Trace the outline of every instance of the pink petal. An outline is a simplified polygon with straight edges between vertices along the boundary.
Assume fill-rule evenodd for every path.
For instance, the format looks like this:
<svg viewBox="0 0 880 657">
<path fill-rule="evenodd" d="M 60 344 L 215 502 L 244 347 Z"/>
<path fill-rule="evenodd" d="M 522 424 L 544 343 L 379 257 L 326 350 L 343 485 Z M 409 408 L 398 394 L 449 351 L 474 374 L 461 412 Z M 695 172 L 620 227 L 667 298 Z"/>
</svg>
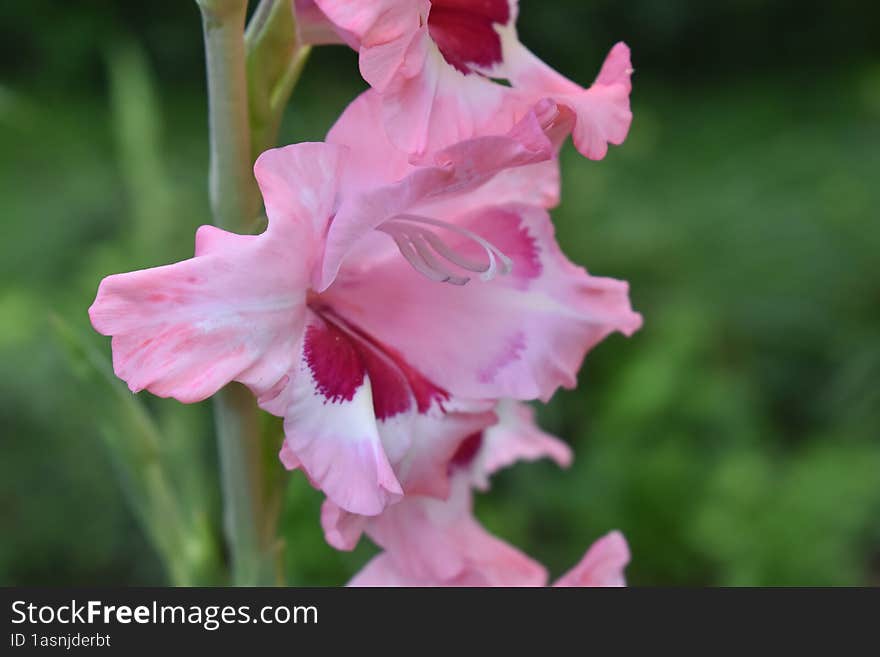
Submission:
<svg viewBox="0 0 880 657">
<path fill-rule="evenodd" d="M 497 420 L 491 402 L 462 402 L 447 399 L 442 405 L 435 403 L 424 413 L 414 410 L 379 422 L 379 430 L 383 446 L 406 496 L 428 496 L 445 499 L 449 494 L 449 463 L 464 439 L 476 432 L 481 432 Z M 365 526 L 365 517 L 347 512 L 328 500 L 322 508 L 321 520 L 327 542 L 339 550 L 350 550 L 355 547 Z"/>
<path fill-rule="evenodd" d="M 621 587 L 626 586 L 624 570 L 630 559 L 630 552 L 626 540 L 619 531 L 613 531 L 595 542 L 587 552 L 579 564 L 559 579 L 554 585 L 558 587 Z"/>
<path fill-rule="evenodd" d="M 423 585 L 420 581 L 407 577 L 399 572 L 393 560 L 387 553 L 382 553 L 372 558 L 346 585 L 350 587 L 413 587 Z"/>
<path fill-rule="evenodd" d="M 330 545 L 339 550 L 348 551 L 353 550 L 359 541 L 361 535 L 368 523 L 370 517 L 346 511 L 327 498 L 321 506 L 321 524 L 325 534 L 325 538 Z"/>
<path fill-rule="evenodd" d="M 530 113 L 505 136 L 482 137 L 458 143 L 432 156 L 430 166 L 418 167 L 398 182 L 381 186 L 349 198 L 341 205 L 328 231 L 323 265 L 314 289 L 322 293 L 332 283 L 343 260 L 361 239 L 385 221 L 399 214 L 416 210 L 422 205 L 462 196 L 484 184 L 497 174 L 506 170 L 548 160 L 553 156 L 553 150 L 534 114 Z M 343 179 L 364 178 L 367 174 L 357 176 L 347 171 Z M 352 167 L 367 160 L 356 156 L 351 159 Z M 347 129 L 337 131 L 336 135 L 351 134 Z M 357 144 L 345 144 L 355 151 Z M 364 126 L 366 130 L 376 126 Z"/>
<path fill-rule="evenodd" d="M 379 90 L 383 100 L 382 116 L 387 134 L 396 147 L 408 153 L 423 154 L 439 150 L 460 141 L 487 134 L 504 134 L 522 115 L 521 107 L 504 103 L 510 90 L 478 74 L 464 75 L 448 64 L 430 40 L 427 27 L 423 27 L 410 43 L 402 64 Z"/>
<path fill-rule="evenodd" d="M 420 16 L 427 13 L 428 0 L 315 0 L 315 3 L 327 17 L 337 26 L 351 33 L 367 45 L 388 42 L 418 28 Z"/>
<path fill-rule="evenodd" d="M 561 105 L 569 108 L 574 114 L 573 140 L 578 151 L 592 160 L 600 160 L 606 155 L 609 143 L 619 145 L 625 140 L 632 120 L 629 97 L 631 90 L 632 67 L 629 48 L 622 42 L 615 45 L 609 53 L 593 85 L 586 90 L 565 78 L 548 66 L 514 39 L 506 39 L 505 72 L 526 106 L 542 98 L 551 98 Z"/>
<path fill-rule="evenodd" d="M 349 194 L 365 191 L 374 187 L 399 181 L 415 168 L 410 164 L 408 154 L 394 147 L 386 135 L 381 122 L 382 100 L 378 93 L 368 90 L 351 102 L 327 134 L 325 142 L 346 148 L 345 166 L 341 172 L 342 178 L 340 186 Z"/>
<path fill-rule="evenodd" d="M 623 282 L 590 276 L 567 260 L 555 242 L 552 224 L 543 209 L 510 204 L 475 212 L 454 220 L 496 245 L 513 260 L 513 273 L 485 282 L 476 279 L 461 287 L 428 280 L 399 256 L 366 272 L 355 268 L 325 294 L 339 313 L 386 345 L 394 345 L 403 358 L 426 377 L 458 398 L 477 399 L 512 397 L 519 399 L 548 398 L 560 385 L 574 386 L 576 373 L 587 351 L 614 330 L 629 335 L 641 326 L 641 317 L 630 309 L 627 285 Z M 466 251 L 471 245 L 463 244 L 459 250 Z"/>
<path fill-rule="evenodd" d="M 135 392 L 144 389 L 188 403 L 203 400 L 231 381 L 241 381 L 260 395 L 271 394 L 293 365 L 294 351 L 303 326 L 305 295 L 311 270 L 319 256 L 320 241 L 336 201 L 340 147 L 322 144 L 302 144 L 264 153 L 255 164 L 255 174 L 264 196 L 269 222 L 268 230 L 260 236 L 240 236 L 211 227 L 200 227 L 196 237 L 196 257 L 177 264 L 107 277 L 101 284 L 89 314 L 95 329 L 112 337 L 114 370 Z"/>
<path fill-rule="evenodd" d="M 285 451 L 289 462 L 298 463 L 317 487 L 342 509 L 364 515 L 376 515 L 400 497 L 403 492 L 384 451 L 376 424 L 370 380 L 360 356 L 337 330 L 309 311 L 309 321 L 298 349 L 298 364 L 291 369 L 287 386 L 278 396 L 261 404 L 266 410 L 284 417 Z"/>
<path fill-rule="evenodd" d="M 380 430 L 386 443 L 390 433 L 404 431 L 413 438 L 411 446 L 395 464 L 394 468 L 407 495 L 419 495 L 445 499 L 449 494 L 449 463 L 465 439 L 472 434 L 481 432 L 498 420 L 490 402 L 470 402 L 466 405 L 454 399 L 443 403 L 444 413 L 435 408 L 427 413 L 415 413 L 403 418 L 397 426 L 392 426 L 393 420 L 383 423 Z"/>
<path fill-rule="evenodd" d="M 306 267 L 291 265 L 287 256 L 288 243 L 270 240 L 265 234 L 257 237 L 238 236 L 210 227 L 202 227 L 197 234 L 197 257 L 181 263 L 104 278 L 89 313 L 94 328 L 104 335 L 112 335 L 114 372 L 135 392 L 146 389 L 161 397 L 173 397 L 186 403 L 204 400 L 232 380 L 243 382 L 259 393 L 274 386 L 291 366 L 293 349 L 302 327 L 305 297 Z"/>
<path fill-rule="evenodd" d="M 472 478 L 475 486 L 484 490 L 488 488 L 489 478 L 494 473 L 519 461 L 533 461 L 543 458 L 550 458 L 561 467 L 568 467 L 573 459 L 570 447 L 559 439 L 540 430 L 534 420 L 534 410 L 529 405 L 511 400 L 502 400 L 496 405 L 499 422 L 484 432 L 481 447 L 471 468 Z"/>
<path fill-rule="evenodd" d="M 341 174 L 344 149 L 332 144 L 306 142 L 268 150 L 258 157 L 254 167 L 254 173 L 261 191 L 269 223 L 268 232 L 277 237 L 297 240 L 293 245 L 297 254 L 297 260 L 310 259 L 316 251 L 337 203 L 337 193 Z"/>
<path fill-rule="evenodd" d="M 465 586 L 542 586 L 546 581 L 546 572 L 543 567 L 506 543 L 486 532 L 473 517 L 467 479 L 460 476 L 455 478 L 449 500 L 444 501 L 418 497 L 406 498 L 369 523 L 367 531 L 372 539 L 386 551 L 389 561 L 369 568 L 363 577 L 355 577 L 354 584 L 369 581 L 374 585 Z M 391 581 L 383 581 L 377 574 L 386 576 Z"/>
<path fill-rule="evenodd" d="M 360 46 L 359 67 L 362 76 L 375 91 L 384 92 L 393 81 L 405 71 L 410 69 L 418 70 L 422 68 L 427 53 L 426 49 L 427 41 L 423 31 L 414 26 L 412 31 L 408 31 L 396 37 L 370 45 L 364 45 Z"/>
<path fill-rule="evenodd" d="M 473 211 L 486 206 L 519 203 L 551 209 L 559 204 L 560 196 L 560 171 L 558 159 L 554 158 L 549 160 L 502 171 L 485 184 L 463 196 L 430 203 L 425 209 L 426 213 L 435 216 L 446 216 Z"/>
</svg>

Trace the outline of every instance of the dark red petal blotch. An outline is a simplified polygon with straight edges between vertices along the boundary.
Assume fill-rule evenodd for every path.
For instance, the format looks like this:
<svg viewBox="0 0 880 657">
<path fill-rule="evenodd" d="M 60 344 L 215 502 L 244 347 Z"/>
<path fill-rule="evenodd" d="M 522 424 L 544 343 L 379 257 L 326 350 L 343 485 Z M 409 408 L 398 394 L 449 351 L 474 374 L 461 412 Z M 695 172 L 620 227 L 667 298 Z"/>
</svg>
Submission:
<svg viewBox="0 0 880 657">
<path fill-rule="evenodd" d="M 461 72 L 466 74 L 472 72 L 471 65 L 488 68 L 502 60 L 501 40 L 493 27 L 493 23 L 506 24 L 510 18 L 508 0 L 433 0 L 428 20 L 429 32 L 447 62 Z"/>
<path fill-rule="evenodd" d="M 399 354 L 375 341 L 359 329 L 334 316 L 330 319 L 331 311 L 325 311 L 322 322 L 310 324 L 305 335 L 304 356 L 315 382 L 317 390 L 328 403 L 351 401 L 367 375 L 370 379 L 375 417 L 380 421 L 410 410 L 414 402 L 419 413 L 426 413 L 434 401 L 442 402 L 448 399 L 448 393 L 433 384 L 408 364 Z"/>
<path fill-rule="evenodd" d="M 318 391 L 330 404 L 352 400 L 358 388 L 362 385 L 366 369 L 360 354 L 346 334 L 329 322 L 311 323 L 306 330 L 303 352 L 305 360 L 313 376 Z"/>
</svg>

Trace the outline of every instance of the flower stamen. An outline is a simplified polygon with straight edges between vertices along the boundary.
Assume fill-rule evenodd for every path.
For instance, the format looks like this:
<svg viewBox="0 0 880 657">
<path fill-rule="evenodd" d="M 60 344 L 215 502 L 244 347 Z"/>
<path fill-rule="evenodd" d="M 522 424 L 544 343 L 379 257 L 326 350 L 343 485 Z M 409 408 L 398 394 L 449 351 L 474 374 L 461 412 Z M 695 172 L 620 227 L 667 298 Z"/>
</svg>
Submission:
<svg viewBox="0 0 880 657">
<path fill-rule="evenodd" d="M 482 281 L 492 280 L 497 274 L 506 275 L 512 271 L 512 261 L 498 248 L 472 231 L 462 227 L 435 219 L 413 215 L 398 215 L 380 225 L 378 229 L 392 237 L 397 245 L 401 253 L 415 269 L 430 279 L 457 285 L 464 285 L 470 280 L 469 276 L 458 275 L 448 267 L 447 263 L 473 273 L 479 273 Z M 432 231 L 423 226 L 433 226 L 447 230 L 463 237 L 481 247 L 486 255 L 486 261 L 479 262 L 459 253 Z M 440 262 L 437 256 L 447 262 Z"/>
</svg>

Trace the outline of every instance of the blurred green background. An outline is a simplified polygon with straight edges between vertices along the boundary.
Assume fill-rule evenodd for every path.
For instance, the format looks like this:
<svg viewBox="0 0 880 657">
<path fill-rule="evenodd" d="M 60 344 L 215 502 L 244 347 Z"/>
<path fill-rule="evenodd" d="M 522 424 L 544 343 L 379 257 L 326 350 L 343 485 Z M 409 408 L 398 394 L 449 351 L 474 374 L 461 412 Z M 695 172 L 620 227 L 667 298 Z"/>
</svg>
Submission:
<svg viewBox="0 0 880 657">
<path fill-rule="evenodd" d="M 589 357 L 576 391 L 563 391 L 540 413 L 543 425 L 575 446 L 575 465 L 562 473 L 548 463 L 521 465 L 501 474 L 476 507 L 487 526 L 561 574 L 599 534 L 620 527 L 630 540 L 634 556 L 628 575 L 634 585 L 880 585 L 880 14 L 880 4 L 863 2 L 522 0 L 520 28 L 524 41 L 558 69 L 585 84 L 593 78 L 607 49 L 620 38 L 632 45 L 634 59 L 633 128 L 628 141 L 598 164 L 564 151 L 563 205 L 554 213 L 562 246 L 594 273 L 628 279 L 646 326 L 630 340 L 613 336 Z M 89 330 L 86 314 L 100 279 L 110 273 L 171 262 L 191 255 L 194 227 L 207 222 L 205 81 L 199 15 L 194 2 L 33 1 L 0 7 L 0 190 L 3 236 L 0 246 L 0 584 L 159 584 L 169 580 L 123 493 L 138 497 L 138 482 L 120 482 L 120 469 L 104 443 L 151 445 L 176 465 L 172 485 L 187 502 L 182 521 L 204 540 L 177 547 L 204 561 L 207 582 L 219 558 L 219 506 L 210 409 L 121 394 L 87 364 L 108 356 L 109 342 Z M 290 584 L 341 584 L 373 551 L 366 541 L 352 554 L 338 553 L 324 544 L 317 521 L 321 496 L 295 475 L 287 488 L 282 521 Z M 354 54 L 340 47 L 316 50 L 285 118 L 282 143 L 319 138 L 361 87 Z M 84 357 L 79 335 L 96 350 Z"/>
</svg>

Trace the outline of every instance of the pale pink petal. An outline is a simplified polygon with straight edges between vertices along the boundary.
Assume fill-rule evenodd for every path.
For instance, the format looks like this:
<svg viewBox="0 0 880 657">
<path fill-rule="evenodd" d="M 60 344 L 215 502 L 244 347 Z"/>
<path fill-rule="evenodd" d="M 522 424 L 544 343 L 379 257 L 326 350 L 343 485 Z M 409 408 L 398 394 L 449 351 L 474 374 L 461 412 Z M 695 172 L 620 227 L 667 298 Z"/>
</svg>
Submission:
<svg viewBox="0 0 880 657">
<path fill-rule="evenodd" d="M 287 457 L 287 462 L 298 463 L 317 487 L 342 509 L 364 515 L 376 515 L 401 496 L 403 492 L 384 451 L 376 422 L 370 379 L 359 353 L 339 330 L 309 311 L 309 319 L 302 339 L 296 353 L 298 357 L 283 391 L 272 399 L 261 403 L 262 408 L 284 417 L 285 449 L 293 458 Z"/>
<path fill-rule="evenodd" d="M 624 570 L 630 560 L 630 552 L 626 540 L 619 531 L 612 531 L 595 542 L 587 552 L 579 564 L 555 582 L 554 586 L 561 587 L 621 587 L 626 586 Z"/>
<path fill-rule="evenodd" d="M 426 279 L 399 256 L 367 271 L 342 272 L 339 283 L 325 293 L 339 313 L 383 343 L 394 346 L 405 360 L 425 377 L 458 398 L 481 399 L 510 397 L 520 399 L 549 398 L 560 385 L 574 386 L 576 374 L 587 351 L 614 330 L 629 335 L 641 326 L 641 317 L 630 309 L 627 283 L 610 279 L 593 277 L 566 259 L 555 242 L 552 224 L 543 209 L 518 205 L 509 205 L 477 211 L 454 221 L 491 242 L 512 260 L 512 273 L 486 281 L 475 279 L 460 287 Z M 459 243 L 449 240 L 453 247 L 475 259 L 482 256 L 478 246 L 468 242 Z"/>
<path fill-rule="evenodd" d="M 266 152 L 258 160 L 254 170 L 265 200 L 269 222 L 268 230 L 260 236 L 240 236 L 211 227 L 201 227 L 196 236 L 196 258 L 169 266 L 107 277 L 101 284 L 90 314 L 95 329 L 112 337 L 114 370 L 135 392 L 146 388 L 158 396 L 172 396 L 185 403 L 203 400 L 231 381 L 241 381 L 260 395 L 270 394 L 291 368 L 304 320 L 305 295 L 311 270 L 319 258 L 320 241 L 335 203 L 340 147 L 322 144 L 304 144 Z"/>
<path fill-rule="evenodd" d="M 95 330 L 112 337 L 114 371 L 135 392 L 146 389 L 161 397 L 173 397 L 185 403 L 203 400 L 231 381 L 243 382 L 259 394 L 275 385 L 292 365 L 293 351 L 302 329 L 305 299 L 306 267 L 290 263 L 287 254 L 290 244 L 263 236 L 254 237 L 237 236 L 211 227 L 202 227 L 197 234 L 197 257 L 176 264 L 104 278 L 89 313 Z"/>
<path fill-rule="evenodd" d="M 534 422 L 534 409 L 529 405 L 511 400 L 503 400 L 498 403 L 496 410 L 499 422 L 484 432 L 481 446 L 470 469 L 473 485 L 484 490 L 488 488 L 490 475 L 519 461 L 533 461 L 543 458 L 550 458 L 561 467 L 568 467 L 573 459 L 570 447 L 558 438 L 544 432 Z"/>
</svg>

